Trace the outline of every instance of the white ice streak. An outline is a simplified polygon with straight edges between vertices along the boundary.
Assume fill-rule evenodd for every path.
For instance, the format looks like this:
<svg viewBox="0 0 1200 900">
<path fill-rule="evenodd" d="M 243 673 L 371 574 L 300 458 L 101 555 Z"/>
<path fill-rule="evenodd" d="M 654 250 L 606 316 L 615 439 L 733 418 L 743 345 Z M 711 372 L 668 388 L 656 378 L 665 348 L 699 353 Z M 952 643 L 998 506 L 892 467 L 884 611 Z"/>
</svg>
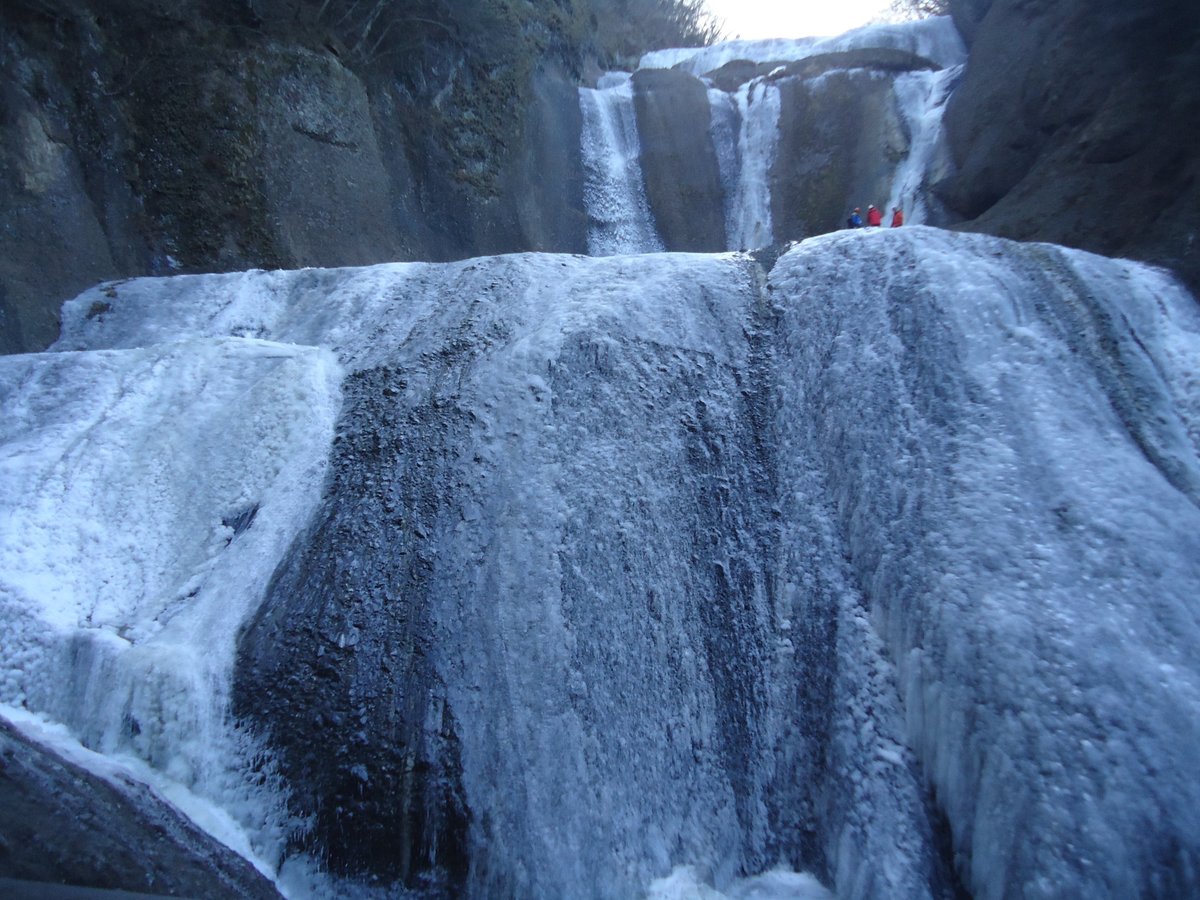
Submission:
<svg viewBox="0 0 1200 900">
<path fill-rule="evenodd" d="M 585 175 L 584 198 L 589 220 L 587 244 L 589 255 L 602 256 L 659 251 L 663 249 L 647 200 L 640 161 L 640 150 L 631 77 L 625 73 L 607 73 L 600 81 L 596 89 L 579 88 L 579 97 L 583 122 L 581 145 Z"/>
<path fill-rule="evenodd" d="M 904 50 L 929 60 L 940 67 L 959 65 L 966 60 L 966 49 L 950 17 L 945 16 L 904 23 L 865 26 L 835 37 L 808 37 L 793 39 L 733 40 L 702 48 L 687 48 L 652 51 L 641 58 L 639 68 L 679 68 L 698 76 L 711 72 L 732 61 L 745 60 L 758 63 L 795 61 L 821 54 L 871 48 Z"/>
<path fill-rule="evenodd" d="M 725 223 L 726 248 L 732 246 L 728 236 L 733 233 L 735 198 L 741 169 L 740 152 L 741 115 L 736 95 L 710 86 L 707 90 L 710 112 L 709 137 L 717 160 L 723 199 L 723 219 Z"/>
<path fill-rule="evenodd" d="M 778 146 L 778 129 L 781 110 L 781 94 L 777 85 L 767 79 L 756 79 L 738 88 L 736 103 L 740 122 L 737 157 L 740 163 L 731 203 L 727 211 L 727 246 L 732 249 L 753 249 L 770 245 L 774 240 L 771 204 L 770 177 Z"/>
<path fill-rule="evenodd" d="M 962 72 L 962 67 L 957 66 L 933 72 L 924 71 L 904 74 L 895 78 L 894 91 L 898 107 L 909 135 L 909 151 L 897 166 L 886 212 L 896 207 L 903 209 L 908 224 L 926 224 L 929 220 L 929 209 L 932 199 L 928 182 L 937 157 L 946 153 L 942 123 L 944 108 L 953 87 Z"/>
<path fill-rule="evenodd" d="M 318 499 L 339 401 L 340 368 L 328 351 L 244 339 L 226 338 L 116 351 L 9 356 L 0 361 L 0 700 L 66 724 L 85 746 L 99 753 L 135 755 L 176 783 L 232 811 L 265 842 L 262 797 L 251 811 L 241 805 L 248 788 L 232 770 L 241 755 L 229 729 L 227 699 L 237 629 L 261 598 L 276 564 Z"/>
</svg>

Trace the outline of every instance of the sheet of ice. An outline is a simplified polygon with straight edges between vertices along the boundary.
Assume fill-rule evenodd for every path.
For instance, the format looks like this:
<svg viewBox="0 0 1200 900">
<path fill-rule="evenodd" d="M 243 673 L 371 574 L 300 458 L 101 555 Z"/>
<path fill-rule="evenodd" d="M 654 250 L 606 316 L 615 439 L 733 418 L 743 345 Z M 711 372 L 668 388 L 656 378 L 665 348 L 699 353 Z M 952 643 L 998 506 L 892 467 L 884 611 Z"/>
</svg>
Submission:
<svg viewBox="0 0 1200 900">
<path fill-rule="evenodd" d="M 955 66 L 935 72 L 916 72 L 901 75 L 895 79 L 894 88 L 897 104 L 909 134 L 909 152 L 897 167 L 885 214 L 898 206 L 903 210 L 908 224 L 925 224 L 929 222 L 930 206 L 938 202 L 929 191 L 930 170 L 938 154 L 946 154 L 942 121 L 945 105 L 955 84 L 962 74 L 962 66 Z"/>
<path fill-rule="evenodd" d="M 944 16 L 903 23 L 864 26 L 841 35 L 827 38 L 809 37 L 793 39 L 740 40 L 722 42 L 708 47 L 658 50 L 645 54 L 639 62 L 639 68 L 680 68 L 698 76 L 711 72 L 732 61 L 743 60 L 759 63 L 798 60 L 821 54 L 869 48 L 880 48 L 904 50 L 925 58 L 942 68 L 962 64 L 966 58 L 966 49 L 950 17 Z"/>
<path fill-rule="evenodd" d="M 770 245 L 774 239 L 771 207 L 770 174 L 777 152 L 779 119 L 781 110 L 781 94 L 777 85 L 765 79 L 756 79 L 742 86 L 735 95 L 739 126 L 737 159 L 740 163 L 730 205 L 727 211 L 727 241 L 730 249 L 754 249 Z"/>
<path fill-rule="evenodd" d="M 1200 623 L 1195 602 L 1200 578 L 1200 528 L 1196 374 L 1200 356 L 1200 309 L 1181 287 L 1156 270 L 1060 249 L 915 228 L 815 238 L 785 256 L 771 275 L 776 297 L 784 297 L 785 354 L 780 360 L 785 396 L 804 399 L 794 416 L 815 431 L 850 560 L 899 670 L 911 741 L 948 815 L 975 897 L 1182 896 L 1195 892 L 1200 828 L 1200 783 L 1191 775 L 1200 729 Z"/>
<path fill-rule="evenodd" d="M 778 870 L 749 878 L 739 879 L 720 891 L 705 883 L 693 867 L 683 866 L 672 871 L 670 875 L 652 883 L 645 900 L 834 900 L 834 896 L 809 874 Z"/>
<path fill-rule="evenodd" d="M 262 596 L 269 577 L 318 498 L 339 403 L 340 368 L 329 351 L 244 339 L 226 338 L 114 351 L 0 357 L 0 700 L 65 724 L 84 746 L 97 753 L 135 756 L 196 796 L 220 805 L 261 843 L 276 839 L 267 797 L 257 797 L 239 772 L 244 750 L 228 725 L 227 695 L 237 630 Z"/>
<path fill-rule="evenodd" d="M 625 73 L 606 73 L 596 89 L 580 88 L 579 93 L 583 123 L 581 145 L 585 175 L 584 198 L 589 220 L 588 249 L 589 255 L 600 256 L 661 251 L 663 248 L 648 204 L 640 162 L 640 150 L 631 77 Z"/>
<path fill-rule="evenodd" d="M 773 400 L 755 263 L 739 256 L 661 255 L 599 258 L 511 256 L 441 266 L 137 280 L 95 290 L 67 305 L 63 346 L 125 346 L 213 337 L 225 329 L 332 347 L 350 370 L 385 363 L 407 373 L 406 404 L 467 410 L 472 427 L 444 448 L 402 444 L 397 468 L 457 485 L 452 503 L 427 582 L 454 719 L 459 724 L 464 779 L 474 810 L 495 830 L 477 837 L 489 871 L 523 895 L 630 896 L 679 865 L 693 864 L 729 883 L 739 871 L 760 872 L 775 864 L 773 820 L 809 828 L 818 808 L 850 868 L 873 873 L 863 884 L 907 887 L 920 882 L 929 850 L 919 785 L 902 749 L 898 698 L 878 641 L 864 640 L 861 598 L 850 584 L 822 503 L 819 475 L 810 468 L 790 490 L 788 535 L 806 550 L 780 575 L 760 469 L 769 465 L 749 435 Z M 798 684 L 829 681 L 838 712 L 834 737 L 801 724 L 821 717 L 816 699 L 797 706 Z M 836 628 L 847 649 L 797 647 L 809 617 Z M 880 828 L 903 833 L 885 874 L 870 860 Z M 828 763 L 844 786 L 827 790 L 818 777 Z M 284 866 L 292 885 L 311 884 L 302 866 Z M 457 360 L 451 374 L 438 374 L 445 359 Z"/>
<path fill-rule="evenodd" d="M 454 291 L 454 280 L 445 273 L 460 272 L 467 264 L 396 263 L 357 268 L 243 272 L 220 275 L 175 276 L 168 279 L 139 278 L 99 285 L 64 303 L 62 332 L 54 351 L 146 347 L 161 343 L 216 337 L 273 338 L 286 343 L 327 348 L 356 368 L 376 365 L 390 357 L 420 322 L 437 315 L 440 298 L 427 289 L 432 282 Z"/>
</svg>

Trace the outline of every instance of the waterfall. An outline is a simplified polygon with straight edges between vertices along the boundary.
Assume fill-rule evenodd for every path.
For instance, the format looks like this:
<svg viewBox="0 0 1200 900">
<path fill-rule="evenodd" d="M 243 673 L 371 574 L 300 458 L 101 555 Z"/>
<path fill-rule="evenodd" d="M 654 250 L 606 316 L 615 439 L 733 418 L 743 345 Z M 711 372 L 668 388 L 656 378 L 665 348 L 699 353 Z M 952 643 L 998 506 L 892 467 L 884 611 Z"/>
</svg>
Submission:
<svg viewBox="0 0 1200 900">
<path fill-rule="evenodd" d="M 727 239 L 730 249 L 752 249 L 768 245 L 774 241 L 772 224 L 770 175 L 776 152 L 780 111 L 780 92 L 777 86 L 763 79 L 756 79 L 742 86 L 735 95 L 740 122 L 738 141 L 738 156 L 740 166 L 727 219 Z"/>
<path fill-rule="evenodd" d="M 730 236 L 735 233 L 735 223 L 739 217 L 736 213 L 736 199 L 741 171 L 739 138 L 741 131 L 742 117 L 739 112 L 738 102 L 733 94 L 710 86 L 707 91 L 710 110 L 710 121 L 709 134 L 716 156 L 721 182 L 723 202 L 723 217 L 725 224 L 725 248 L 734 249 Z"/>
<path fill-rule="evenodd" d="M 646 197 L 639 156 L 640 146 L 634 109 L 632 79 L 627 73 L 609 73 L 602 77 L 596 89 L 579 88 L 580 104 L 583 120 L 582 153 L 585 170 L 585 203 L 590 222 L 588 233 L 588 251 L 590 255 L 599 256 L 658 251 L 662 250 Z"/>
<path fill-rule="evenodd" d="M 908 224 L 921 224 L 929 221 L 930 203 L 937 203 L 928 190 L 929 172 L 940 150 L 944 154 L 942 120 L 945 104 L 962 71 L 961 65 L 933 72 L 918 72 L 905 74 L 896 78 L 894 88 L 898 105 L 909 133 L 909 151 L 897 167 L 885 215 L 893 207 L 903 208 Z"/>
</svg>

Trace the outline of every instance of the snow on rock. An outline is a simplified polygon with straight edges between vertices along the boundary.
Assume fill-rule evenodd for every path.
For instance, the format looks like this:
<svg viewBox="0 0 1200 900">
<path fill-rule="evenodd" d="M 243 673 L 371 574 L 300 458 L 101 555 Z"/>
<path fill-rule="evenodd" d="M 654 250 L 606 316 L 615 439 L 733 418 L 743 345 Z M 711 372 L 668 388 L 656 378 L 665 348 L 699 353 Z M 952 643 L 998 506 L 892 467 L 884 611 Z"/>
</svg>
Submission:
<svg viewBox="0 0 1200 900">
<path fill-rule="evenodd" d="M 340 367 L 328 351 L 226 337 L 114 351 L 0 357 L 0 702 L 21 706 L 68 726 L 87 747 L 99 752 L 137 755 L 186 788 L 221 794 L 236 754 L 226 728 L 224 703 L 238 628 L 260 598 L 275 566 L 318 498 L 339 398 Z"/>
<path fill-rule="evenodd" d="M 925 58 L 941 67 L 960 65 L 966 60 L 966 49 L 950 16 L 929 18 L 907 23 L 868 25 L 834 37 L 806 37 L 791 39 L 730 40 L 707 47 L 657 50 L 643 55 L 638 68 L 680 68 L 697 76 L 705 75 L 732 61 L 743 60 L 759 63 L 782 61 L 795 61 L 822 54 L 870 48 L 903 50 Z"/>
</svg>

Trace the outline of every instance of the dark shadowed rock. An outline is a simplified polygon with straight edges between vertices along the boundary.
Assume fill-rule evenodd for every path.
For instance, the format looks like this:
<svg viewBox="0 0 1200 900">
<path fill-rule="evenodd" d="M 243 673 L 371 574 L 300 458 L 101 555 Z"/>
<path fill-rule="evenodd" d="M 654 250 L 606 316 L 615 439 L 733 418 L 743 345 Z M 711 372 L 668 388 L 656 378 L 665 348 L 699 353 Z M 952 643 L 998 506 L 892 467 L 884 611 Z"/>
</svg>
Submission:
<svg viewBox="0 0 1200 900">
<path fill-rule="evenodd" d="M 909 142 L 895 106 L 890 79 L 879 77 L 866 70 L 836 71 L 819 80 L 786 79 L 780 82 L 781 105 L 779 145 L 772 173 L 772 215 L 776 239 L 795 240 L 840 228 L 849 208 L 887 203 L 895 165 L 907 151 Z"/>
<path fill-rule="evenodd" d="M 635 109 L 641 146 L 641 160 L 647 196 L 661 238 L 666 248 L 673 251 L 717 251 L 725 248 L 722 188 L 718 163 L 709 135 L 711 113 L 706 88 L 700 80 L 684 72 L 673 70 L 640 70 L 633 75 Z"/>
<path fill-rule="evenodd" d="M 363 83 L 331 53 L 297 48 L 279 48 L 261 60 L 270 70 L 268 84 L 262 85 L 257 127 L 262 131 L 262 189 L 268 215 L 286 261 L 318 266 L 364 264 L 394 258 L 402 244 L 399 225 L 393 211 L 395 192 L 373 122 L 370 101 Z M 402 192 L 406 186 L 403 181 L 395 186 Z"/>
<path fill-rule="evenodd" d="M 0 878 L 186 897 L 279 898 L 272 884 L 240 856 L 205 834 L 173 808 L 141 786 L 129 783 L 120 789 L 25 739 L 7 723 L 0 722 Z M 35 885 L 11 889 L 0 886 L 4 896 L 52 896 L 53 887 L 42 891 Z"/>
<path fill-rule="evenodd" d="M 348 402 L 340 426 L 332 485 L 318 523 L 298 543 L 272 583 L 266 600 L 240 639 L 234 694 L 235 712 L 268 739 L 292 790 L 292 812 L 311 821 L 311 831 L 295 837 L 296 846 L 316 856 L 335 873 L 374 877 L 453 896 L 466 877 L 468 812 L 462 791 L 456 726 L 433 666 L 433 639 L 427 600 L 437 530 L 443 508 L 455 503 L 455 485 L 427 477 L 442 453 L 448 453 L 464 420 L 451 408 L 439 406 L 403 411 L 398 400 L 407 386 L 402 372 L 383 369 L 356 374 L 347 383 Z"/>
<path fill-rule="evenodd" d="M 1175 268 L 1193 287 L 1200 283 L 1200 103 L 1200 6 L 1186 0 L 1158 0 L 1135 4 L 1115 1 L 1032 3 L 1015 0 L 962 0 L 954 6 L 956 22 L 974 23 L 966 33 L 973 41 L 965 79 L 949 103 L 945 128 L 960 172 L 939 184 L 938 193 L 953 210 L 970 220 L 962 227 L 1020 239 L 1052 241 L 1109 255 L 1129 256 Z"/>
<path fill-rule="evenodd" d="M 955 25 L 968 47 L 972 44 L 977 30 L 992 4 L 994 0 L 953 0 L 950 4 L 950 11 Z"/>
<path fill-rule="evenodd" d="M 0 31 L 0 222 L 0 352 L 9 353 L 45 346 L 58 335 L 58 309 L 62 301 L 102 278 L 115 277 L 119 270 L 105 234 L 104 211 L 92 204 L 88 191 L 88 173 L 73 144 L 78 121 L 69 91 L 36 49 L 6 29 Z M 50 106 L 50 97 L 63 98 L 66 102 Z"/>
<path fill-rule="evenodd" d="M 442 16 L 408 20 L 389 56 L 347 51 L 314 16 L 324 5 L 267 0 L 229 5 L 147 0 L 11 0 L 0 10 L 0 353 L 42 349 L 58 335 L 57 311 L 63 300 L 100 280 L 139 274 L 349 265 L 417 258 L 440 260 L 515 250 L 581 251 L 586 246 L 573 67 L 580 53 L 579 15 L 500 3 L 446 4 Z"/>
</svg>

